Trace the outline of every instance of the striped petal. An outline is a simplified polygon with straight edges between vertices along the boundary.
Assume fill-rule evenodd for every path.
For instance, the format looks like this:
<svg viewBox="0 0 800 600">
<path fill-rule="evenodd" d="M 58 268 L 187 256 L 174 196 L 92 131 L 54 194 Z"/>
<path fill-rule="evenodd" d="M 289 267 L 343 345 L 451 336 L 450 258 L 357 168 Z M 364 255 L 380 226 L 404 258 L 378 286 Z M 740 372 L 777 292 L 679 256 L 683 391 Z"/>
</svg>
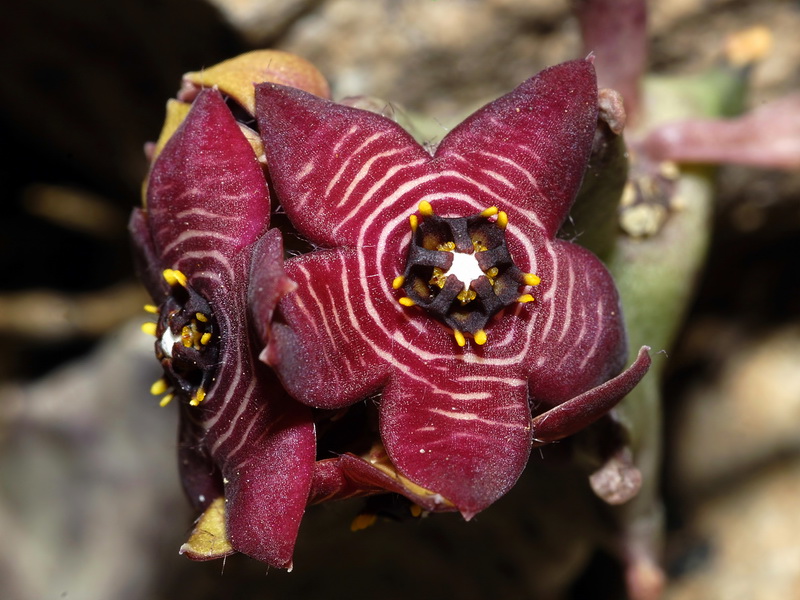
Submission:
<svg viewBox="0 0 800 600">
<path fill-rule="evenodd" d="M 276 380 L 258 360 L 249 329 L 245 290 L 215 282 L 216 271 L 192 273 L 191 278 L 199 288 L 204 283 L 215 288 L 217 294 L 227 299 L 225 309 L 214 311 L 220 330 L 220 368 L 205 398 L 191 414 L 204 434 L 202 440 L 205 450 L 223 476 L 229 537 L 235 549 L 276 566 L 287 567 L 310 488 L 316 443 L 310 410 L 288 399 Z M 239 255 L 231 264 L 234 282 L 245 282 L 248 270 L 244 255 Z"/>
<path fill-rule="evenodd" d="M 474 377 L 481 370 L 463 369 L 454 364 L 452 369 L 421 374 L 414 378 L 397 378 L 384 391 L 381 403 L 381 435 L 391 460 L 399 472 L 416 484 L 439 494 L 458 509 L 468 519 L 491 504 L 511 488 L 525 467 L 531 447 L 530 411 L 528 407 L 525 381 L 521 379 L 504 382 L 490 377 L 466 386 L 453 383 L 461 376 Z"/>
<path fill-rule="evenodd" d="M 527 214 L 540 224 L 547 236 L 552 238 L 568 214 L 581 183 L 589 156 L 597 123 L 597 87 L 592 60 L 577 60 L 550 67 L 525 82 L 508 94 L 488 104 L 452 130 L 441 142 L 435 155 L 437 161 L 443 160 L 487 188 L 488 193 L 505 199 L 503 208 L 513 218 L 517 211 Z"/>
<path fill-rule="evenodd" d="M 612 278 L 600 261 L 588 251 L 574 244 L 557 240 L 538 254 L 537 270 L 543 282 L 536 290 L 535 321 L 530 330 L 530 344 L 523 368 L 530 381 L 530 395 L 535 408 L 555 406 L 613 377 L 622 370 L 627 354 L 627 347 L 623 317 L 618 295 Z"/>
<path fill-rule="evenodd" d="M 281 318 L 273 323 L 268 338 L 268 344 L 260 358 L 275 369 L 287 391 L 301 401 L 319 408 L 336 408 L 349 405 L 377 391 L 386 382 L 389 372 L 385 339 L 376 347 L 364 331 L 376 327 L 378 318 L 384 327 L 393 328 L 392 317 L 402 313 L 393 309 L 383 312 L 367 309 L 362 285 L 381 285 L 376 281 L 360 280 L 352 276 L 358 272 L 359 254 L 353 249 L 317 252 L 287 261 L 287 275 L 298 285 L 280 304 Z"/>
<path fill-rule="evenodd" d="M 287 399 L 277 400 L 274 395 L 280 392 L 274 387 L 256 391 L 272 395 L 270 402 L 249 402 L 247 411 L 238 417 L 240 438 L 221 443 L 218 453 L 226 453 L 221 469 L 224 477 L 228 536 L 233 546 L 239 552 L 281 568 L 290 568 L 294 545 L 311 487 L 315 450 L 313 423 L 309 409 Z M 232 445 L 239 450 L 226 451 Z"/>
<path fill-rule="evenodd" d="M 155 246 L 164 266 L 188 273 L 203 269 L 207 263 L 229 265 L 232 257 L 251 244 L 265 231 L 269 223 L 269 197 L 262 168 L 219 92 L 206 89 L 199 95 L 186 119 L 158 157 L 150 174 L 146 208 Z M 218 271 L 220 277 L 231 276 L 230 267 Z"/>
<path fill-rule="evenodd" d="M 483 207 L 498 203 L 511 214 L 523 213 L 551 238 L 566 217 L 582 180 L 597 121 L 597 89 L 591 60 L 570 62 L 545 70 L 510 93 L 484 107 L 458 126 L 441 142 L 433 158 L 396 123 L 373 113 L 337 104 L 295 89 L 273 84 L 260 84 L 256 93 L 257 115 L 273 182 L 279 198 L 296 227 L 317 244 L 328 247 L 363 243 L 362 223 L 377 217 L 382 224 L 390 221 L 399 213 L 408 213 L 420 199 L 439 199 L 445 202 L 444 212 L 450 212 L 447 202 L 462 199 Z"/>
<path fill-rule="evenodd" d="M 329 247 L 356 244 L 360 225 L 392 194 L 403 188 L 430 156 L 407 132 L 391 120 L 370 112 L 340 105 L 296 89 L 266 82 L 256 87 L 256 112 L 271 176 L 279 199 L 293 223 L 301 233 L 318 245 Z"/>
</svg>

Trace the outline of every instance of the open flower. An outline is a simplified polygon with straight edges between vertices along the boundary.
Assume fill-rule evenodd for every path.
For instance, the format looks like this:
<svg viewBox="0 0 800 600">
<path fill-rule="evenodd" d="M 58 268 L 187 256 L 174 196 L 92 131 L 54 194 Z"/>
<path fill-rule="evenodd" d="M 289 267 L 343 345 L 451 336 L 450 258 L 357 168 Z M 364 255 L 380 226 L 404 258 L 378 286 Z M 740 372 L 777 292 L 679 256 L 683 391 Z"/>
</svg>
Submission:
<svg viewBox="0 0 800 600">
<path fill-rule="evenodd" d="M 188 496 L 197 510 L 205 510 L 224 496 L 227 536 L 208 557 L 240 551 L 277 566 L 290 566 L 294 542 L 310 490 L 315 450 L 313 423 L 309 409 L 286 397 L 269 368 L 259 362 L 248 317 L 247 298 L 251 264 L 259 265 L 260 280 L 268 279 L 273 295 L 259 300 L 266 311 L 289 284 L 270 256 L 283 250 L 276 230 L 268 232 L 270 204 L 263 168 L 220 92 L 209 88 L 198 94 L 185 120 L 164 145 L 149 174 L 146 208 L 134 210 L 130 225 L 142 277 L 156 304 L 148 307 L 158 320 L 143 327 L 156 337 L 155 351 L 164 369 L 164 377 L 153 385 L 153 394 L 163 395 L 162 405 L 174 399 L 179 402 L 181 414 L 179 448 L 181 477 Z"/>
<path fill-rule="evenodd" d="M 581 184 L 597 122 L 597 88 L 591 59 L 570 62 L 546 70 L 485 107 L 448 133 L 432 154 L 392 121 L 372 113 L 336 104 L 292 88 L 267 83 L 256 86 L 256 113 L 273 187 L 293 226 L 318 249 L 286 261 L 286 273 L 298 286 L 281 300 L 273 320 L 274 294 L 252 294 L 253 310 L 266 346 L 262 355 L 294 398 L 316 409 L 340 410 L 379 392 L 379 429 L 386 456 L 372 458 L 385 472 L 389 464 L 414 500 L 428 509 L 458 509 L 467 519 L 508 491 L 522 472 L 533 444 L 551 442 L 572 434 L 606 414 L 643 377 L 650 363 L 645 347 L 625 372 L 626 340 L 617 292 L 605 267 L 588 250 L 555 237 Z M 358 468 L 368 472 L 369 458 Z"/>
</svg>

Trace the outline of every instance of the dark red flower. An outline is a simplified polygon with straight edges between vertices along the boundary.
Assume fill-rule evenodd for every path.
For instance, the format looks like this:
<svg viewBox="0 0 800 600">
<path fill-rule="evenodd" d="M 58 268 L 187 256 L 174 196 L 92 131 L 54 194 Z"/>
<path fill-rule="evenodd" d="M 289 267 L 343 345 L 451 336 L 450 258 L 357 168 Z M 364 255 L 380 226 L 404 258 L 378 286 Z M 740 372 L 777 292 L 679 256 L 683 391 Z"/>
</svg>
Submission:
<svg viewBox="0 0 800 600">
<path fill-rule="evenodd" d="M 592 60 L 578 60 L 548 69 L 472 115 L 445 137 L 432 154 L 395 123 L 376 114 L 337 104 L 295 89 L 268 83 L 256 87 L 256 112 L 270 175 L 279 200 L 296 229 L 317 249 L 286 261 L 286 273 L 298 286 L 281 300 L 273 320 L 274 294 L 252 294 L 253 308 L 266 347 L 261 358 L 275 369 L 285 389 L 300 402 L 318 409 L 341 409 L 379 393 L 380 434 L 387 456 L 377 446 L 370 461 L 348 456 L 317 464 L 316 495 L 327 481 L 330 496 L 336 495 L 336 477 L 367 481 L 390 472 L 404 493 L 429 510 L 458 509 L 467 519 L 510 490 L 526 464 L 532 444 L 555 441 L 572 434 L 606 414 L 644 376 L 650 361 L 645 347 L 629 370 L 623 371 L 627 351 L 623 320 L 616 289 L 605 267 L 588 250 L 555 237 L 574 200 L 588 160 L 597 121 L 597 90 Z"/>
<path fill-rule="evenodd" d="M 261 293 L 260 305 L 267 313 L 289 285 L 272 256 L 283 251 L 277 230 L 269 231 L 270 202 L 263 168 L 219 91 L 208 89 L 198 94 L 189 114 L 161 151 L 149 175 L 146 208 L 135 210 L 130 224 L 142 277 L 157 306 L 150 307 L 158 321 L 144 327 L 156 336 L 155 349 L 164 369 L 165 377 L 153 386 L 153 392 L 179 401 L 181 414 L 179 448 L 181 477 L 188 496 L 197 510 L 203 510 L 224 495 L 229 546 L 221 547 L 217 555 L 236 550 L 277 566 L 290 567 L 295 538 L 310 490 L 316 446 L 310 410 L 286 397 L 268 367 L 260 363 L 247 308 L 251 265 L 257 268 L 259 281 L 268 283 L 272 294 Z"/>
</svg>

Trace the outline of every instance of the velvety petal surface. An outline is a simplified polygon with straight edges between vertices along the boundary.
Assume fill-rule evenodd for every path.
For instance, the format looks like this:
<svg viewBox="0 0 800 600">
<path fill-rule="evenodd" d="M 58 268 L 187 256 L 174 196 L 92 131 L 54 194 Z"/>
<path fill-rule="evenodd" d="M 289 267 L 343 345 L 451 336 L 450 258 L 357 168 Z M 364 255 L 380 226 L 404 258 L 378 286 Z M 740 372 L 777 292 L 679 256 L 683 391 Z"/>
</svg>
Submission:
<svg viewBox="0 0 800 600">
<path fill-rule="evenodd" d="M 623 317 L 616 288 L 608 271 L 594 255 L 573 243 L 558 240 L 537 252 L 537 272 L 542 279 L 542 284 L 536 288 L 535 320 L 530 329 L 530 343 L 521 368 L 529 380 L 529 392 L 535 410 L 541 406 L 550 407 L 576 396 L 616 375 L 622 370 L 627 354 L 627 347 Z"/>
<path fill-rule="evenodd" d="M 451 159 L 464 173 L 504 199 L 497 205 L 513 219 L 516 211 L 525 212 L 550 238 L 554 235 L 566 217 L 579 189 L 590 153 L 597 122 L 597 87 L 592 60 L 576 60 L 547 68 L 511 92 L 480 109 L 456 127 L 442 140 L 435 154 L 436 161 Z"/>
<path fill-rule="evenodd" d="M 230 263 L 235 281 L 242 284 L 228 287 L 213 279 L 213 274 L 193 273 L 195 280 L 213 282 L 217 294 L 226 298 L 225 310 L 215 312 L 220 331 L 220 368 L 204 400 L 193 412 L 205 434 L 203 442 L 223 477 L 229 537 L 235 549 L 276 566 L 287 567 L 310 487 L 315 455 L 315 436 L 312 416 L 309 409 L 289 399 L 272 374 L 257 360 L 257 349 L 248 326 L 245 283 L 249 267 L 246 254 L 240 254 Z"/>
<path fill-rule="evenodd" d="M 206 432 L 201 422 L 199 412 L 185 402 L 181 402 L 178 438 L 178 467 L 181 481 L 185 494 L 194 508 L 198 511 L 203 511 L 217 498 L 223 495 L 222 476 L 205 443 Z"/>
<path fill-rule="evenodd" d="M 147 198 L 147 211 L 154 242 L 163 266 L 191 273 L 207 268 L 215 269 L 221 277 L 232 277 L 230 262 L 233 257 L 257 239 L 269 225 L 269 197 L 262 168 L 218 91 L 204 90 L 197 98 L 188 116 L 161 152 L 151 170 Z M 205 283 L 197 290 L 204 293 Z"/>
<path fill-rule="evenodd" d="M 315 454 L 313 422 L 307 408 L 287 399 L 275 400 L 279 390 L 273 388 L 259 391 L 272 395 L 270 403 L 251 403 L 247 411 L 239 416 L 240 424 L 237 433 L 241 437 L 225 442 L 216 441 L 220 452 L 226 454 L 222 472 L 224 477 L 228 535 L 235 550 L 280 568 L 290 568 L 295 541 L 311 487 Z"/>
<path fill-rule="evenodd" d="M 517 480 L 531 452 L 531 398 L 537 414 L 577 397 L 581 400 L 556 415 L 564 428 L 574 431 L 611 408 L 609 388 L 619 391 L 643 374 L 642 363 L 624 375 L 625 382 L 589 393 L 622 370 L 627 350 L 618 297 L 608 272 L 592 254 L 572 244 L 554 239 L 581 183 L 597 123 L 597 89 L 591 60 L 580 60 L 550 68 L 475 113 L 445 137 L 432 157 L 394 123 L 375 114 L 340 106 L 279 85 L 258 85 L 255 102 L 274 189 L 295 226 L 315 244 L 336 247 L 289 259 L 284 269 L 298 287 L 281 298 L 272 324 L 259 333 L 267 345 L 261 359 L 274 367 L 287 391 L 301 402 L 320 408 L 340 408 L 382 390 L 379 401 L 381 438 L 388 454 L 384 482 L 355 458 L 345 466 L 343 457 L 316 474 L 311 497 L 324 499 L 376 486 L 401 485 L 398 491 L 417 502 L 416 493 L 435 509 L 456 508 L 469 518 L 504 494 Z M 399 303 L 404 292 L 391 284 L 403 272 L 414 225 L 432 212 L 444 218 L 476 215 L 492 205 L 504 213 L 502 227 L 512 262 L 524 273 L 538 274 L 539 285 L 520 283 L 520 294 L 533 294 L 535 300 L 511 304 L 486 323 L 486 341 L 469 338 L 458 343 L 451 329 L 419 306 Z M 257 313 L 266 315 L 273 309 L 267 302 Z"/>
<path fill-rule="evenodd" d="M 248 292 L 248 304 L 252 317 L 251 322 L 259 338 L 266 341 L 269 337 L 269 327 L 272 321 L 274 312 L 280 300 L 286 295 L 296 289 L 296 283 L 289 278 L 284 269 L 284 250 L 281 232 L 277 229 L 270 229 L 254 246 L 251 262 Z"/>
<path fill-rule="evenodd" d="M 433 511 L 454 510 L 453 505 L 443 499 L 441 495 L 422 488 L 398 473 L 394 465 L 390 463 L 384 449 L 379 445 L 366 458 L 347 453 L 333 459 L 328 459 L 316 462 L 309 504 L 389 492 L 402 495 L 426 510 Z"/>
<path fill-rule="evenodd" d="M 328 247 L 357 244 L 360 227 L 364 219 L 386 200 L 386 189 L 391 188 L 391 194 L 399 194 L 430 156 L 409 134 L 393 121 L 370 112 L 337 104 L 296 89 L 275 84 L 266 83 L 256 86 L 256 112 L 271 176 L 279 200 L 298 230 L 316 244 Z"/>
<path fill-rule="evenodd" d="M 528 408 L 525 380 L 493 378 L 480 381 L 474 370 L 460 368 L 454 364 L 451 370 L 420 371 L 416 377 L 397 377 L 384 391 L 381 402 L 381 435 L 392 462 L 400 472 L 418 485 L 440 494 L 468 518 L 487 507 L 511 488 L 525 467 L 531 447 L 530 412 Z M 459 379 L 475 377 L 471 385 L 464 385 Z"/>
<path fill-rule="evenodd" d="M 286 266 L 287 274 L 298 287 L 281 302 L 281 319 L 273 324 L 267 338 L 268 343 L 260 358 L 276 370 L 286 390 L 297 399 L 319 408 L 336 408 L 349 405 L 377 391 L 387 380 L 389 373 L 390 348 L 384 339 L 377 347 L 366 334 L 377 326 L 376 317 L 383 326 L 394 327 L 390 319 L 403 316 L 393 305 L 384 313 L 368 314 L 363 286 L 381 285 L 376 279 L 357 278 L 359 255 L 354 249 L 315 252 L 290 260 Z"/>
<path fill-rule="evenodd" d="M 549 443 L 567 437 L 590 425 L 616 406 L 641 380 L 647 372 L 651 363 L 648 347 L 642 347 L 632 365 L 620 374 L 536 417 L 532 422 L 533 438 L 536 443 Z"/>
<path fill-rule="evenodd" d="M 139 277 L 153 300 L 159 302 L 168 294 L 168 287 L 162 275 L 163 268 L 152 238 L 146 212 L 139 208 L 135 208 L 130 217 L 128 227 L 132 242 L 134 266 Z"/>
<path fill-rule="evenodd" d="M 514 214 L 522 212 L 549 236 L 553 236 L 567 214 L 582 180 L 597 121 L 597 90 L 591 61 L 581 59 L 547 69 L 472 115 L 443 139 L 433 158 L 393 121 L 370 112 L 342 106 L 294 89 L 272 84 L 258 85 L 256 94 L 258 119 L 273 182 L 280 199 L 298 229 L 316 243 L 324 246 L 347 245 L 374 241 L 360 235 L 363 221 L 377 217 L 384 223 L 393 219 L 397 212 L 408 213 L 421 199 L 468 200 L 485 208 L 493 204 Z"/>
</svg>

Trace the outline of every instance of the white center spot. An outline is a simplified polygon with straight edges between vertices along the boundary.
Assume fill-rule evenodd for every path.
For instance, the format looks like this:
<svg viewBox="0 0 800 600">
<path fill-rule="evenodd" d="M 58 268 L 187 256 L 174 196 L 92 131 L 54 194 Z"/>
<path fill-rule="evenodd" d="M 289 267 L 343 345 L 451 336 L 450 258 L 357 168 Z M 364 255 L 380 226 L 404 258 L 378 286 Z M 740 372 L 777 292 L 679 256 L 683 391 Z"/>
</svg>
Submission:
<svg viewBox="0 0 800 600">
<path fill-rule="evenodd" d="M 475 280 L 484 275 L 478 263 L 474 253 L 450 252 L 453 256 L 453 261 L 451 267 L 444 273 L 443 277 L 446 278 L 450 275 L 455 275 L 458 280 L 463 284 L 465 291 L 469 289 L 470 284 Z"/>
<path fill-rule="evenodd" d="M 172 349 L 174 344 L 181 340 L 180 338 L 175 336 L 172 331 L 168 326 L 162 335 L 160 342 L 161 348 L 163 352 L 168 358 L 172 358 Z"/>
</svg>

